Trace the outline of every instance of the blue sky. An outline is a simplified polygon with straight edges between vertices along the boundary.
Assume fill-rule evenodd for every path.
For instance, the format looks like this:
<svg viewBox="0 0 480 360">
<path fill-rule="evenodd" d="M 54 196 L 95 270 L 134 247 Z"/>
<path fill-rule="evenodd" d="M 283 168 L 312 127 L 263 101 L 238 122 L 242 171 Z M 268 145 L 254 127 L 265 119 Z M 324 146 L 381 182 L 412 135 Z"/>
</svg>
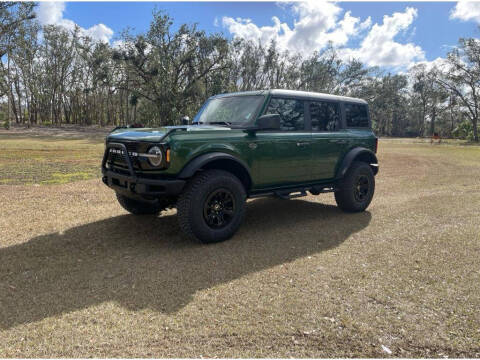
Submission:
<svg viewBox="0 0 480 360">
<path fill-rule="evenodd" d="M 333 41 L 344 57 L 356 57 L 370 65 L 375 65 L 402 70 L 417 62 L 432 61 L 445 56 L 451 46 L 455 45 L 460 37 L 480 37 L 480 3 L 430 2 L 346 2 L 328 3 L 320 1 L 287 3 L 263 2 L 155 2 L 75 2 L 39 3 L 39 20 L 44 23 L 54 23 L 68 27 L 75 23 L 84 28 L 87 33 L 104 41 L 114 42 L 120 35 L 121 31 L 128 26 L 139 32 L 148 30 L 152 12 L 155 7 L 168 13 L 174 20 L 174 28 L 183 23 L 198 23 L 199 27 L 209 33 L 221 32 L 230 37 L 236 36 L 266 42 L 274 38 L 283 48 L 293 52 L 308 53 L 326 46 L 328 40 Z"/>
</svg>

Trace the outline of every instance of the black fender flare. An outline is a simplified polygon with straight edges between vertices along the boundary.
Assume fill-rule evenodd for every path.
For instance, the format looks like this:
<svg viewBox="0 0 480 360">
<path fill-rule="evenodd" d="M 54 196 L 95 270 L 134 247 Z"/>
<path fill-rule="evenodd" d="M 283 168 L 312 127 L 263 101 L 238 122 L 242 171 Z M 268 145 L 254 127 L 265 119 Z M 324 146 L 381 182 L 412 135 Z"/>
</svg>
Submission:
<svg viewBox="0 0 480 360">
<path fill-rule="evenodd" d="M 366 148 L 360 147 L 355 147 L 348 152 L 344 157 L 338 169 L 336 179 L 340 179 L 344 177 L 350 166 L 357 158 L 369 164 L 372 168 L 374 175 L 378 174 L 378 161 L 376 156 L 374 152 Z"/>
<path fill-rule="evenodd" d="M 186 164 L 180 172 L 178 178 L 182 179 L 186 179 L 190 178 L 199 170 L 206 167 L 209 164 L 215 161 L 222 160 L 226 160 L 237 165 L 246 175 L 249 179 L 241 179 L 245 186 L 249 187 L 252 180 L 248 165 L 242 160 L 230 154 L 222 152 L 210 152 L 198 156 L 194 158 Z"/>
</svg>

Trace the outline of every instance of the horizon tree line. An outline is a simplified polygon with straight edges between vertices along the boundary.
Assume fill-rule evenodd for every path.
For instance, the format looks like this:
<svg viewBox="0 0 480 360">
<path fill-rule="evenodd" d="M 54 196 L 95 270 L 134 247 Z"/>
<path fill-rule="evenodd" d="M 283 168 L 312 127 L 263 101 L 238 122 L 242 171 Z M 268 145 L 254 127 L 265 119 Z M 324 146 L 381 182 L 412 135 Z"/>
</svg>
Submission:
<svg viewBox="0 0 480 360">
<path fill-rule="evenodd" d="M 26 125 L 60 125 L 64 124 L 112 126 L 142 123 L 148 126 L 177 125 L 183 115 L 193 117 L 207 98 L 218 93 L 275 88 L 321 92 L 362 98 L 368 101 L 374 129 L 380 136 L 430 136 L 437 133 L 446 137 L 455 137 L 478 141 L 478 119 L 480 115 L 480 39 L 462 37 L 455 48 L 449 52 L 442 66 L 428 66 L 424 63 L 417 64 L 404 73 L 393 74 L 377 67 L 369 67 L 355 59 L 343 60 L 332 45 L 307 57 L 282 51 L 274 41 L 267 45 L 238 39 L 228 39 L 222 34 L 208 34 L 196 25 L 183 24 L 174 32 L 172 18 L 160 11 L 153 12 L 149 31 L 133 35 L 128 29 L 122 32 L 120 41 L 113 45 L 96 41 L 84 35 L 77 26 L 73 31 L 54 25 L 41 26 L 34 17 L 34 3 L 2 2 L 0 7 L 0 121 L 7 129 L 12 123 Z"/>
</svg>

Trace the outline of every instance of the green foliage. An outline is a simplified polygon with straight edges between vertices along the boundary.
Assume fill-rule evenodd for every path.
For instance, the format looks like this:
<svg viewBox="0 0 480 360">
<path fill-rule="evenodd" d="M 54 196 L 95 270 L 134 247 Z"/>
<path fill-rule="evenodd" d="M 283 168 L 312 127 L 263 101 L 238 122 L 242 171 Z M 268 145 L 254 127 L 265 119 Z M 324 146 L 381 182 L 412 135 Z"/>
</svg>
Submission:
<svg viewBox="0 0 480 360">
<path fill-rule="evenodd" d="M 0 112 L 0 123 L 4 123 L 3 124 L 4 129 L 9 130 L 10 128 L 9 119 L 8 121 L 8 116 L 4 116 L 6 115 L 2 112 Z"/>
<path fill-rule="evenodd" d="M 463 120 L 452 132 L 452 135 L 457 138 L 464 139 L 471 141 L 473 141 L 474 140 L 473 127 L 471 122 L 467 120 Z"/>
<path fill-rule="evenodd" d="M 29 20 L 32 20 L 35 16 L 33 12 L 35 4 L 32 2 L 20 2 L 6 1 L 0 3 L 0 59 L 14 47 L 14 44 L 11 40 L 19 34 L 19 29 L 21 29 L 22 23 Z"/>
</svg>

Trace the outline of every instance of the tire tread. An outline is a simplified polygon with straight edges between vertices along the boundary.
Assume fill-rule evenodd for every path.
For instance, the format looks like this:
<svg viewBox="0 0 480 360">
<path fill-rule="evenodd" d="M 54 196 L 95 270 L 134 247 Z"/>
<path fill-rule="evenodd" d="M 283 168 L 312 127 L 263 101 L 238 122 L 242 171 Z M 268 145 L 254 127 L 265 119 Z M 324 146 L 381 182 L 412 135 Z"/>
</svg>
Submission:
<svg viewBox="0 0 480 360">
<path fill-rule="evenodd" d="M 181 229 L 188 238 L 194 239 L 196 238 L 192 228 L 190 212 L 192 201 L 192 197 L 197 190 L 198 192 L 198 188 L 208 181 L 209 177 L 209 172 L 201 172 L 194 177 L 187 185 L 183 192 L 180 196 L 177 205 L 177 214 L 179 225 Z"/>
</svg>

